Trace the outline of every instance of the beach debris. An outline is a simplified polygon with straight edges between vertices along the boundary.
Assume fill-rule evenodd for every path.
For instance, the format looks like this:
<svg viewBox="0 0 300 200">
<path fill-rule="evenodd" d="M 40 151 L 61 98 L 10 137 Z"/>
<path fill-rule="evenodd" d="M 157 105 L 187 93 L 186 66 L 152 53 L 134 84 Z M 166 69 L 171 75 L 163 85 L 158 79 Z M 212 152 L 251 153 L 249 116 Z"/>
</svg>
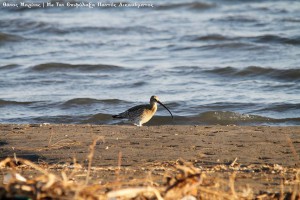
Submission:
<svg viewBox="0 0 300 200">
<path fill-rule="evenodd" d="M 110 199 L 115 199 L 120 198 L 131 199 L 141 195 L 147 198 L 147 199 L 151 199 L 153 198 L 153 194 L 158 200 L 163 200 L 163 198 L 161 195 L 159 190 L 152 187 L 138 187 L 136 188 L 130 188 L 113 191 L 107 193 L 107 198 Z"/>
<path fill-rule="evenodd" d="M 113 200 L 122 199 L 143 199 L 150 200 L 154 199 L 163 200 L 171 200 L 175 199 L 184 200 L 191 200 L 226 199 L 230 200 L 249 199 L 285 199 L 298 200 L 300 197 L 300 170 L 295 168 L 289 169 L 277 164 L 269 165 L 247 165 L 237 164 L 237 159 L 227 165 L 217 165 L 211 168 L 197 167 L 194 163 L 185 161 L 181 159 L 174 162 L 157 163 L 153 165 L 152 173 L 158 172 L 161 176 L 162 180 L 153 180 L 150 175 L 147 179 L 143 179 L 121 180 L 120 175 L 122 169 L 121 165 L 114 168 L 96 167 L 91 167 L 94 146 L 100 138 L 96 138 L 90 147 L 91 151 L 89 155 L 90 163 L 87 168 L 75 163 L 71 167 L 67 165 L 59 166 L 55 166 L 62 170 L 51 173 L 55 167 L 49 165 L 38 165 L 22 158 L 18 158 L 18 163 L 12 158 L 6 158 L 0 162 L 0 169 L 7 171 L 4 177 L 4 187 L 0 187 L 0 197 L 7 198 L 23 197 L 26 199 L 71 199 L 79 200 L 86 199 L 98 200 L 105 199 Z M 282 180 L 282 188 L 289 187 L 289 189 L 277 192 L 261 191 L 257 194 L 249 187 L 240 187 L 235 184 L 239 174 L 244 172 L 248 174 L 262 173 L 266 175 L 272 175 L 275 173 L 284 175 L 288 172 L 293 175 Z M 110 182 L 104 182 L 97 180 L 93 180 L 98 170 L 109 172 L 114 171 L 118 176 L 117 180 Z M 29 178 L 21 174 L 21 172 L 26 170 L 33 170 L 41 174 Z M 219 178 L 216 173 L 228 174 L 228 178 Z M 78 181 L 77 177 L 84 178 Z"/>
<path fill-rule="evenodd" d="M 26 182 L 27 180 L 27 179 L 23 177 L 23 176 L 18 173 L 12 174 L 13 173 L 9 173 L 5 175 L 4 174 L 3 183 L 4 184 L 9 184 L 9 183 L 14 181 L 16 180 L 22 182 Z"/>
</svg>

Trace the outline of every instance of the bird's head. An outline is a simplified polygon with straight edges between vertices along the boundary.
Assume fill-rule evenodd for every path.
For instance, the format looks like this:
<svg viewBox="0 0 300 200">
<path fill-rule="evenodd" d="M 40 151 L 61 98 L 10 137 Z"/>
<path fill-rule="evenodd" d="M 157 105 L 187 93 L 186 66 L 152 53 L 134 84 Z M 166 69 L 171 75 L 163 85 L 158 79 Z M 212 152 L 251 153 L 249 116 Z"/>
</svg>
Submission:
<svg viewBox="0 0 300 200">
<path fill-rule="evenodd" d="M 150 104 L 158 103 L 164 107 L 170 114 L 173 119 L 173 116 L 170 110 L 161 102 L 160 101 L 158 97 L 154 95 L 155 96 L 151 96 L 150 100 Z"/>
<path fill-rule="evenodd" d="M 158 97 L 156 96 L 151 96 L 150 101 L 150 103 L 160 102 Z"/>
</svg>

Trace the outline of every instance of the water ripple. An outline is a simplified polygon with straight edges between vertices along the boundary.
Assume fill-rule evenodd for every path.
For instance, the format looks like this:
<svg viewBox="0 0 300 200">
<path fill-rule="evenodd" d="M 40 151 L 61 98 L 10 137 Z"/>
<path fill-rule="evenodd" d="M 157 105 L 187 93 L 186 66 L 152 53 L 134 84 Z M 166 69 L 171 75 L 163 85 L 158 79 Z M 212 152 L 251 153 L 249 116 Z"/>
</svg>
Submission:
<svg viewBox="0 0 300 200">
<path fill-rule="evenodd" d="M 105 70 L 112 71 L 121 70 L 125 69 L 125 68 L 118 66 L 113 65 L 97 64 L 93 65 L 85 64 L 76 64 L 56 63 L 46 63 L 42 64 L 36 65 L 30 68 L 30 71 L 42 72 L 45 71 L 68 71 L 72 70 L 87 71 L 94 71 Z"/>
</svg>

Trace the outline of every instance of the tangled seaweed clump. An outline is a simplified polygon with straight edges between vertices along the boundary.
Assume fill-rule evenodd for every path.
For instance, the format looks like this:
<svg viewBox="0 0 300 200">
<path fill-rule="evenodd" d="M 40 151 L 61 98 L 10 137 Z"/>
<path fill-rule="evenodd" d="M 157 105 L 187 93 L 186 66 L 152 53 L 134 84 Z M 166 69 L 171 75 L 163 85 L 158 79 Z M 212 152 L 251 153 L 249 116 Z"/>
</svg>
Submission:
<svg viewBox="0 0 300 200">
<path fill-rule="evenodd" d="M 7 158 L 0 162 L 0 170 L 5 173 L 3 181 L 3 187 L 0 187 L 0 199 L 21 197 L 35 199 L 96 199 L 164 199 L 168 200 L 175 199 L 189 200 L 202 199 L 289 199 L 296 200 L 300 198 L 300 170 L 285 168 L 279 165 L 255 165 L 243 166 L 239 164 L 234 160 L 230 165 L 217 165 L 211 168 L 195 167 L 194 164 L 180 160 L 173 162 L 162 163 L 153 165 L 151 168 L 144 170 L 150 172 L 148 177 L 144 178 L 134 178 L 130 181 L 122 180 L 120 176 L 121 171 L 120 166 L 114 168 L 85 168 L 78 164 L 66 166 L 60 166 L 38 165 L 27 160 L 19 158 L 17 164 L 15 159 Z M 257 193 L 249 187 L 242 187 L 234 185 L 237 176 L 243 175 L 251 173 L 282 174 L 287 174 L 292 175 L 287 178 L 282 180 L 282 190 L 274 193 L 262 192 Z M 91 173 L 96 174 L 100 170 L 112 171 L 119 176 L 116 180 L 108 182 L 98 182 L 88 177 Z M 31 178 L 27 178 L 20 173 L 31 170 L 41 174 Z M 155 182 L 151 176 L 151 173 L 161 174 L 161 178 Z M 218 173 L 228 174 L 228 179 L 218 178 Z M 60 175 L 50 172 L 55 169 L 60 169 Z M 85 180 L 77 179 L 82 176 Z"/>
</svg>

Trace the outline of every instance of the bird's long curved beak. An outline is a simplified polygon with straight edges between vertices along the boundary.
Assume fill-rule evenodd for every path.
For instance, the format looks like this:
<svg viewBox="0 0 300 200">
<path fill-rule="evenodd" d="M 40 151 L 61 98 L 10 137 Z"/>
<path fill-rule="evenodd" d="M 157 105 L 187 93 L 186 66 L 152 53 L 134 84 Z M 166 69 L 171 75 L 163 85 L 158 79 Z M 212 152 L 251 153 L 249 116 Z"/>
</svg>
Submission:
<svg viewBox="0 0 300 200">
<path fill-rule="evenodd" d="M 159 101 L 156 102 L 163 106 L 167 111 L 168 109 L 168 111 L 171 115 L 171 116 L 173 120 L 173 116 L 171 112 L 164 104 Z"/>
</svg>

